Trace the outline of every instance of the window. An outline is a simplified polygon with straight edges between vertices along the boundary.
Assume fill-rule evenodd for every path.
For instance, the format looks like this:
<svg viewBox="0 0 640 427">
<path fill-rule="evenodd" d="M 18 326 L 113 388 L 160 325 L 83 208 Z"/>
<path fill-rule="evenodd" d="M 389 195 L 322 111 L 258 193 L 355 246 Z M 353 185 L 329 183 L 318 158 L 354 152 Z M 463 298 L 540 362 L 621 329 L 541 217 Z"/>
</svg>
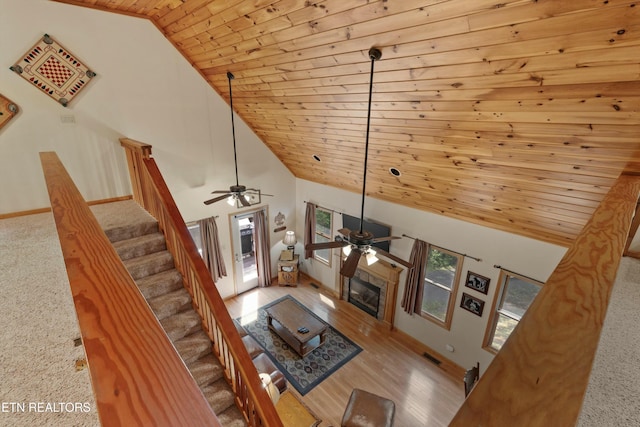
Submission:
<svg viewBox="0 0 640 427">
<path fill-rule="evenodd" d="M 202 255 L 202 242 L 200 232 L 200 226 L 198 222 L 194 222 L 192 223 L 188 223 L 187 226 L 189 232 L 197 248 L 200 255 L 201 257 Z"/>
<path fill-rule="evenodd" d="M 504 343 L 516 326 L 538 293 L 541 288 L 542 283 L 515 274 L 502 271 L 500 279 L 501 288 L 496 294 L 492 318 L 489 323 L 485 343 L 485 348 L 490 351 L 495 352 L 499 351 Z"/>
<path fill-rule="evenodd" d="M 314 243 L 323 243 L 332 241 L 332 211 L 327 210 L 316 206 L 315 213 L 316 219 L 314 231 L 315 235 Z M 322 249 L 314 251 L 314 259 L 315 259 L 331 267 L 331 249 Z"/>
<path fill-rule="evenodd" d="M 429 245 L 427 256 L 425 275 L 421 301 L 421 315 L 426 318 L 435 322 L 448 329 L 450 328 L 451 320 L 453 309 L 454 298 L 459 280 L 459 267 L 462 257 L 444 249 Z"/>
</svg>

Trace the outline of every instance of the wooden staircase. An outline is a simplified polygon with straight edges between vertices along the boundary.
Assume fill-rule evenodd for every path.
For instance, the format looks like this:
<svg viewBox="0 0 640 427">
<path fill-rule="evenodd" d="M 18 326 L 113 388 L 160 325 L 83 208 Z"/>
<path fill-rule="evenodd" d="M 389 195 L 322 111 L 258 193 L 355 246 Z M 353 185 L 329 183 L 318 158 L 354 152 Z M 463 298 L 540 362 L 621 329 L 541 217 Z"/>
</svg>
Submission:
<svg viewBox="0 0 640 427">
<path fill-rule="evenodd" d="M 183 286 L 181 274 L 175 269 L 173 258 L 166 248 L 166 242 L 163 234 L 159 232 L 157 223 L 151 218 L 148 223 L 138 223 L 105 231 L 124 264 L 194 378 L 223 426 L 228 427 L 246 427 L 244 417 L 235 404 L 235 396 L 224 375 L 224 370 L 212 352 L 212 343 L 202 328 L 201 319 L 192 306 L 192 299 Z"/>
</svg>

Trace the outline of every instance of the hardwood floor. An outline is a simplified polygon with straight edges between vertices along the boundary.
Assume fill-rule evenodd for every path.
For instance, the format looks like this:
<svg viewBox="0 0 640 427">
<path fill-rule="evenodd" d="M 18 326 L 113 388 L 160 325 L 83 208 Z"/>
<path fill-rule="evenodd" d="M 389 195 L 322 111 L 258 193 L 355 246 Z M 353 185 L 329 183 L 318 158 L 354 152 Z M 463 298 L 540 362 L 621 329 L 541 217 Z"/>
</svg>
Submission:
<svg viewBox="0 0 640 427">
<path fill-rule="evenodd" d="M 317 288 L 309 284 L 309 279 L 301 274 L 301 284 L 295 288 L 274 286 L 253 290 L 226 301 L 231 316 L 235 318 L 255 312 L 257 308 L 289 293 L 324 320 L 362 347 L 362 352 L 300 399 L 322 420 L 321 427 L 339 426 L 345 406 L 353 388 L 360 388 L 393 400 L 396 405 L 395 425 L 399 427 L 428 426 L 447 426 L 464 400 L 462 379 L 446 372 L 418 354 L 403 342 L 402 336 L 387 329 L 378 321 L 345 301 L 338 300 L 321 288 Z M 294 388 L 288 388 L 300 397 Z"/>
</svg>

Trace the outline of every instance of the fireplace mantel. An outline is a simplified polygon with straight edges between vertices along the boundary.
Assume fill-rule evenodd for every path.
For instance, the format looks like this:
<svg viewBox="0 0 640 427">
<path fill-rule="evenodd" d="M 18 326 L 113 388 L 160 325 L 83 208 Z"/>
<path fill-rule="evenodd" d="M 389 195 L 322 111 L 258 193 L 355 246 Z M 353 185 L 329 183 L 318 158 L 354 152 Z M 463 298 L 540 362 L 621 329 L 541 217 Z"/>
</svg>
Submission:
<svg viewBox="0 0 640 427">
<path fill-rule="evenodd" d="M 385 282 L 387 286 L 386 297 L 384 304 L 384 317 L 380 320 L 391 329 L 394 327 L 395 311 L 400 273 L 403 272 L 401 268 L 392 265 L 388 262 L 380 259 L 372 265 L 368 265 L 365 258 L 361 257 L 360 261 L 357 268 Z M 340 299 L 345 299 L 344 295 L 345 279 L 349 280 L 344 276 L 340 276 L 339 285 L 339 295 Z M 342 257 L 341 264 L 345 260 Z"/>
</svg>

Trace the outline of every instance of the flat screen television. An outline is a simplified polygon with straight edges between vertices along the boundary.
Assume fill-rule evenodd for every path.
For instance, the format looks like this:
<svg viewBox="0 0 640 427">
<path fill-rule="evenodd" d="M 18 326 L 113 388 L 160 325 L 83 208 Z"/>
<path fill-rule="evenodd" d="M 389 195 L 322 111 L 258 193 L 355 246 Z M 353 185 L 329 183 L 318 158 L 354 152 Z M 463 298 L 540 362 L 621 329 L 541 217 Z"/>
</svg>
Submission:
<svg viewBox="0 0 640 427">
<path fill-rule="evenodd" d="M 363 225 L 363 230 L 370 232 L 374 235 L 375 238 L 382 237 L 386 237 L 391 235 L 391 229 L 390 227 L 365 218 Z M 343 227 L 352 230 L 360 230 L 360 218 L 345 214 L 342 214 L 343 223 Z M 377 247 L 388 252 L 390 247 L 390 241 L 384 241 L 373 244 L 372 246 Z"/>
</svg>

